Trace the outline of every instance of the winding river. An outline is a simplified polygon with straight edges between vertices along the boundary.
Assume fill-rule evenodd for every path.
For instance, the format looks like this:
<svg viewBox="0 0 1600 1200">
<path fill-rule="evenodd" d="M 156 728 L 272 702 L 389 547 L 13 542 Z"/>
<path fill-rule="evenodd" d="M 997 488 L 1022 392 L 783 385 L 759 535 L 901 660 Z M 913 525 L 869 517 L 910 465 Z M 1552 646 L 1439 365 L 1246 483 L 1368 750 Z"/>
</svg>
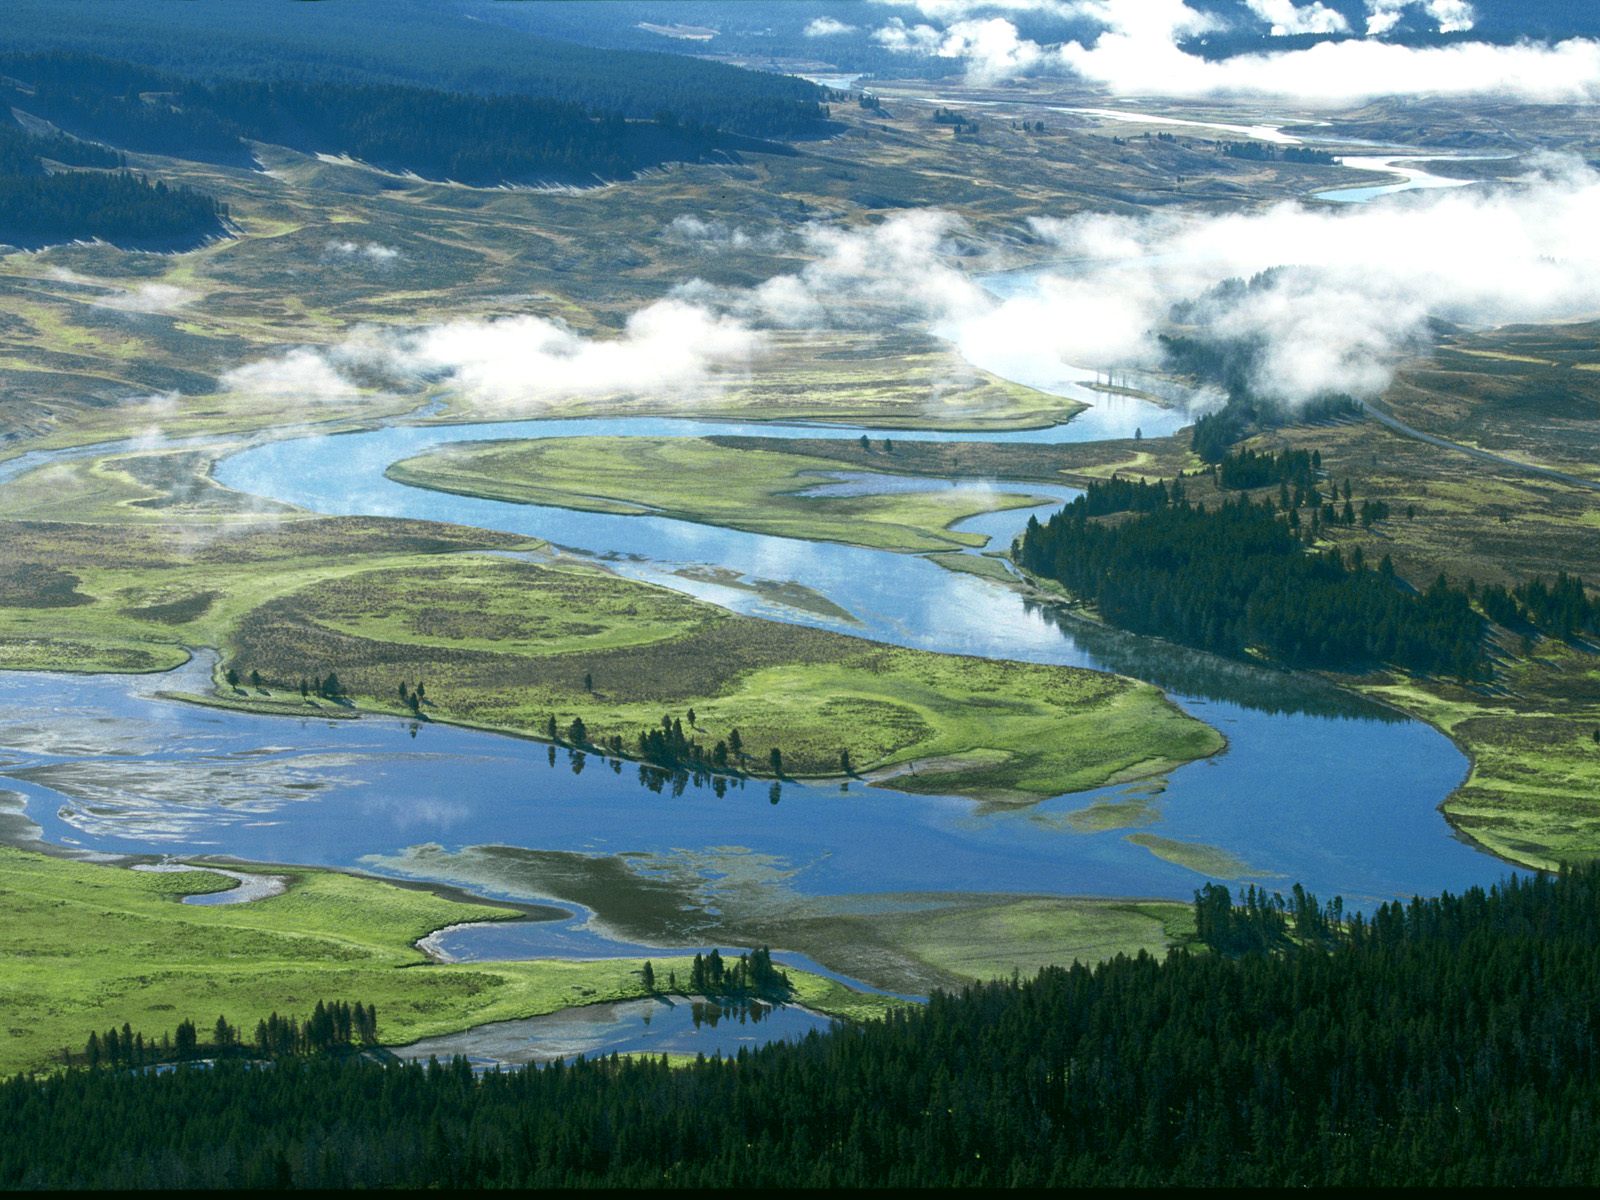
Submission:
<svg viewBox="0 0 1600 1200">
<path fill-rule="evenodd" d="M 1149 785 L 1113 787 L 998 812 L 959 799 L 785 784 L 775 806 L 763 785 L 662 797 L 596 761 L 577 774 L 564 757 L 551 766 L 544 746 L 467 730 L 378 719 L 331 722 L 224 713 L 161 701 L 156 692 L 203 688 L 210 664 L 197 659 L 191 679 L 9 674 L 0 715 L 1 769 L 48 840 L 111 852 L 226 853 L 249 859 L 355 866 L 429 842 L 451 847 L 496 843 L 589 853 L 648 853 L 664 870 L 765 872 L 774 887 L 809 895 L 926 891 L 998 891 L 1186 897 L 1202 877 L 1125 840 L 1126 829 L 1077 833 L 1066 816 L 1090 804 L 1145 797 Z M 1291 881 L 1359 903 L 1495 879 L 1502 866 L 1455 839 L 1435 806 L 1464 775 L 1465 760 L 1443 736 L 1316 683 L 1096 630 L 1066 628 L 1004 584 L 949 571 L 921 557 L 712 528 L 653 516 L 618 516 L 503 503 L 406 488 L 382 474 L 395 460 L 447 442 L 530 436 L 699 436 L 712 433 L 857 437 L 858 429 L 621 419 L 408 428 L 260 444 L 218 464 L 222 484 L 323 512 L 420 517 L 525 533 L 605 559 L 618 572 L 691 592 L 739 610 L 926 649 L 1121 670 L 1168 686 L 1182 705 L 1229 736 L 1227 752 L 1173 772 L 1140 825 L 1163 837 L 1219 849 L 1239 860 L 1238 876 L 1284 887 Z M 677 574 L 702 564 L 754 579 L 802 582 L 853 616 L 851 622 L 784 607 L 755 593 Z M 1003 541 L 1022 526 L 1028 509 L 976 518 L 971 524 Z M 1122 419 L 1156 423 L 1162 410 L 1121 397 Z M 1040 434 L 1061 439 L 1075 422 Z"/>
<path fill-rule="evenodd" d="M 947 891 L 1187 898 L 1205 876 L 1128 839 L 1136 831 L 1211 854 L 1229 879 L 1343 895 L 1350 906 L 1498 880 L 1505 866 L 1456 838 L 1436 807 L 1466 774 L 1466 760 L 1440 733 L 1311 679 L 1239 664 L 1061 619 L 1001 582 L 948 570 L 922 557 L 734 531 L 657 517 L 598 514 L 469 498 L 402 486 L 383 474 L 394 461 L 452 442 L 534 437 L 751 436 L 1062 442 L 1171 433 L 1192 419 L 1188 410 L 1083 389 L 1082 372 L 1044 361 L 977 364 L 1094 406 L 1069 423 L 1035 431 L 957 433 L 656 418 L 588 419 L 465 425 L 396 424 L 359 433 L 261 442 L 220 461 L 214 475 L 229 487 L 322 513 L 416 517 L 537 536 L 629 576 L 676 588 L 741 612 L 942 652 L 1094 667 L 1150 680 L 1229 738 L 1225 752 L 1150 782 L 1058 797 L 1024 808 L 991 808 L 959 798 L 793 784 L 649 791 L 632 767 L 477 731 L 379 718 L 337 721 L 229 713 L 163 700 L 160 692 L 205 690 L 214 658 L 203 654 L 177 673 L 145 678 L 9 673 L 0 676 L 0 787 L 13 792 L 10 819 L 46 841 L 102 853 L 214 854 L 428 876 L 411 849 L 501 845 L 630 858 L 639 869 L 685 881 L 714 906 L 719 891 L 740 887 L 790 899 Z M 584 908 L 569 904 L 570 920 L 447 930 L 432 949 L 455 958 L 621 955 L 641 948 L 614 938 Z M 622 1006 L 604 1032 L 585 1025 L 580 1041 L 622 1049 L 699 1044 L 693 1013 Z M 751 582 L 799 582 L 836 606 L 828 613 L 789 607 Z M 1003 548 L 1029 518 L 1024 508 L 964 522 Z M 1094 804 L 1119 804 L 1128 824 L 1087 832 L 1072 815 Z M 736 1039 L 789 1035 L 813 1025 L 788 1017 L 741 1027 Z M 835 485 L 859 491 L 905 487 L 903 479 L 841 473 Z M 1061 503 L 1072 490 L 1019 482 L 1010 488 Z M 929 481 L 929 487 L 1008 487 L 1000 481 Z M 52 458 L 35 454 L 2 476 Z M 665 1022 L 646 1038 L 647 1015 Z"/>
</svg>

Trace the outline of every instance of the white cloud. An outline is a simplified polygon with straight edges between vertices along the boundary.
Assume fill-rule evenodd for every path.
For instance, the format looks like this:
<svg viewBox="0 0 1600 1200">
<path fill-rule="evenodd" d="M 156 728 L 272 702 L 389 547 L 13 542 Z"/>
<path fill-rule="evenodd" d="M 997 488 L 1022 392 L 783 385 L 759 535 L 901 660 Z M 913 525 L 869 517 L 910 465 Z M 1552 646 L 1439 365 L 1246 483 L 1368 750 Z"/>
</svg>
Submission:
<svg viewBox="0 0 1600 1200">
<path fill-rule="evenodd" d="M 831 17 L 822 16 L 814 19 L 805 26 L 803 33 L 806 38 L 813 38 L 837 36 L 855 31 L 857 27 L 837 20 Z"/>
<path fill-rule="evenodd" d="M 964 226 L 959 218 L 940 210 L 922 209 L 895 214 L 876 226 L 858 229 L 813 225 L 802 236 L 814 258 L 797 273 L 776 276 L 749 290 L 720 291 L 693 284 L 687 290 L 763 324 L 794 328 L 901 321 L 911 316 L 929 323 L 965 318 L 987 307 L 986 293 L 953 262 Z"/>
<path fill-rule="evenodd" d="M 508 415 L 534 415 L 561 398 L 626 394 L 694 401 L 746 375 L 768 349 L 768 330 L 848 326 L 932 328 L 980 361 L 1043 359 L 1088 369 L 1156 367 L 1162 359 L 1158 336 L 1181 304 L 1184 323 L 1215 337 L 1247 339 L 1261 346 L 1256 385 L 1290 404 L 1337 390 L 1368 397 L 1382 390 L 1402 356 L 1424 343 L 1433 316 L 1469 326 L 1566 320 L 1600 314 L 1600 240 L 1592 233 L 1600 202 L 1600 173 L 1574 160 L 1549 159 L 1535 176 L 1515 184 L 1414 192 L 1362 206 L 1308 206 L 1293 202 L 1227 216 L 1165 210 L 1137 217 L 1088 214 L 1033 223 L 1073 267 L 1046 273 L 1024 292 L 1000 299 L 975 282 L 983 264 L 960 217 L 937 210 L 902 211 L 870 227 L 814 225 L 794 236 L 812 258 L 805 266 L 746 289 L 691 281 L 669 298 L 640 308 L 615 335 L 588 335 L 533 315 L 456 321 L 418 330 L 361 329 L 333 348 L 298 348 L 228 373 L 226 387 L 287 400 L 355 400 L 366 388 L 444 385 Z M 1217 285 L 1258 277 L 1249 288 Z"/>
<path fill-rule="evenodd" d="M 92 288 L 104 293 L 88 301 L 96 306 L 137 313 L 167 313 L 199 299 L 201 293 L 180 286 L 157 282 L 141 283 L 130 286 L 117 282 L 86 276 L 60 266 L 50 266 L 45 273 L 49 279 L 79 287 Z"/>
<path fill-rule="evenodd" d="M 1471 4 L 1464 0 L 1366 0 L 1367 17 L 1366 30 L 1369 36 L 1381 36 L 1391 31 L 1402 19 L 1407 9 L 1420 9 L 1433 21 L 1440 32 L 1448 33 L 1469 31 L 1475 26 L 1476 14 Z"/>
<path fill-rule="evenodd" d="M 742 322 L 677 298 L 652 303 L 632 314 L 620 336 L 608 338 L 587 338 L 555 322 L 534 316 L 448 323 L 400 340 L 395 363 L 403 369 L 442 377 L 479 400 L 504 405 L 539 404 L 558 398 L 623 392 L 676 395 L 701 390 L 742 372 L 762 350 L 763 336 Z"/>
<path fill-rule="evenodd" d="M 879 5 L 915 9 L 924 17 L 944 24 L 968 19 L 975 16 L 1009 12 L 1014 13 L 1041 13 L 1064 17 L 1080 16 L 1087 4 L 1095 4 L 1098 0 L 873 0 Z"/>
<path fill-rule="evenodd" d="M 997 17 L 957 22 L 940 31 L 928 25 L 907 26 L 897 17 L 873 35 L 875 39 L 892 51 L 963 61 L 969 80 L 981 85 L 1021 76 L 1037 67 L 1049 57 L 1045 49 L 1033 41 L 1021 38 L 1012 22 Z"/>
<path fill-rule="evenodd" d="M 231 370 L 220 379 L 224 390 L 301 404 L 357 401 L 371 390 L 396 391 L 435 383 L 453 387 L 479 403 L 528 414 L 560 398 L 629 393 L 679 397 L 713 388 L 740 374 L 763 349 L 764 337 L 738 319 L 682 300 L 671 299 L 648 305 L 632 315 L 619 335 L 588 338 L 555 321 L 530 315 L 456 321 L 406 332 L 362 326 L 334 347 L 297 347 Z"/>
<path fill-rule="evenodd" d="M 1468 42 L 1432 47 L 1401 46 L 1370 38 L 1321 42 L 1307 48 L 1236 56 L 1216 62 L 1183 51 L 1181 41 L 1216 28 L 1215 19 L 1178 0 L 1081 0 L 1049 6 L 1051 10 L 1091 20 L 1102 30 L 1090 40 L 1044 44 L 1022 37 L 1009 20 L 992 14 L 1009 6 L 950 0 L 918 0 L 917 9 L 931 17 L 960 16 L 949 24 L 909 24 L 896 16 L 872 36 L 892 52 L 960 61 L 973 81 L 985 85 L 1021 75 L 1051 72 L 1071 74 L 1120 94 L 1178 96 L 1269 95 L 1322 104 L 1354 103 L 1382 95 L 1438 95 L 1499 94 L 1542 104 L 1600 100 L 1600 42 L 1587 39 L 1508 45 Z M 1457 32 L 1472 28 L 1475 13 L 1465 0 L 1369 0 L 1368 34 L 1386 33 L 1409 7 L 1419 7 L 1442 31 Z M 1248 6 L 1278 34 L 1343 32 L 1348 22 L 1324 3 L 1296 4 L 1289 0 L 1247 0 Z"/>
<path fill-rule="evenodd" d="M 954 57 L 939 53 L 945 42 L 944 33 L 928 24 L 909 25 L 899 17 L 894 17 L 884 26 L 874 32 L 873 39 L 883 45 L 892 52 L 925 56 Z"/>
<path fill-rule="evenodd" d="M 1451 95 L 1495 93 L 1541 102 L 1574 102 L 1600 98 L 1600 42 L 1575 38 L 1555 45 L 1463 43 L 1434 47 L 1409 47 L 1372 40 L 1326 41 L 1301 50 L 1239 56 L 1211 62 L 1185 53 L 1175 45 L 1154 43 L 1108 32 L 1091 50 L 1072 42 L 1060 47 L 1060 62 L 1080 77 L 1104 84 L 1115 92 L 1189 96 L 1228 94 L 1266 94 L 1292 97 L 1306 102 L 1343 103 L 1391 93 Z"/>
<path fill-rule="evenodd" d="M 1430 315 L 1470 326 L 1572 319 L 1600 312 L 1600 240 L 1592 236 L 1593 215 L 1600 207 L 1600 175 L 1576 163 L 1550 162 L 1541 177 L 1514 187 L 1414 193 L 1379 204 L 1333 209 L 1286 203 L 1261 212 L 1227 215 L 1161 214 L 1140 218 L 1089 216 L 1037 223 L 1039 231 L 1084 265 L 1072 273 L 1045 278 L 1033 292 L 1001 304 L 960 331 L 961 338 L 1044 338 L 1063 359 L 1083 365 L 1155 365 L 1161 357 L 1155 337 L 1175 303 L 1197 300 L 1191 318 L 1214 336 L 1259 340 L 1263 347 L 1257 384 L 1263 391 L 1294 403 L 1334 390 L 1369 397 L 1386 385 L 1399 358 L 1424 337 Z M 1211 291 L 1227 279 L 1248 279 L 1270 272 L 1252 288 Z"/>
<path fill-rule="evenodd" d="M 179 286 L 160 283 L 145 283 L 125 290 L 113 292 L 92 302 L 99 306 L 124 311 L 149 314 L 169 313 L 199 298 L 199 293 Z"/>
<path fill-rule="evenodd" d="M 400 253 L 397 249 L 374 242 L 361 242 L 350 240 L 330 240 L 326 246 L 327 256 L 333 258 L 363 258 L 375 264 L 382 265 L 390 264 L 400 257 Z"/>
<path fill-rule="evenodd" d="M 256 397 L 273 398 L 295 404 L 304 403 L 349 402 L 359 397 L 363 390 L 337 368 L 323 351 L 302 347 L 288 350 L 272 357 L 243 365 L 224 373 L 220 381 L 223 390 Z"/>
<path fill-rule="evenodd" d="M 1308 34 L 1332 34 L 1349 32 L 1349 23 L 1343 15 L 1318 1 L 1307 5 L 1299 5 L 1290 0 L 1245 0 L 1247 7 L 1258 17 L 1269 24 L 1271 36 L 1286 36 Z"/>
<path fill-rule="evenodd" d="M 781 230 L 771 230 L 753 233 L 739 226 L 732 226 L 718 219 L 706 220 L 690 214 L 682 214 L 671 221 L 664 229 L 663 236 L 668 241 L 714 249 L 776 251 L 784 248 L 787 240 Z"/>
</svg>

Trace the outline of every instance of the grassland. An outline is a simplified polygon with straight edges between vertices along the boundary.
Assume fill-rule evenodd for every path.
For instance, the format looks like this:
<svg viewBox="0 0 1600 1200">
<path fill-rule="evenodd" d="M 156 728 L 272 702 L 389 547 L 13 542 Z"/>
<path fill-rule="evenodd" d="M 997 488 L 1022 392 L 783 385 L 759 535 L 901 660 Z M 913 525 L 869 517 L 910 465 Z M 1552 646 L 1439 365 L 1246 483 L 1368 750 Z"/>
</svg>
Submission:
<svg viewBox="0 0 1600 1200">
<path fill-rule="evenodd" d="M 322 578 L 383 565 L 401 566 L 468 549 L 538 550 L 542 542 L 426 522 L 313 517 L 308 514 L 261 511 L 249 499 L 213 486 L 193 472 L 189 455 L 155 455 L 64 463 L 13 481 L 0 491 L 7 554 L 0 564 L 0 668 L 87 671 L 159 671 L 186 661 L 189 646 L 220 646 L 240 619 L 261 604 Z"/>
<path fill-rule="evenodd" d="M 1600 481 L 1600 324 L 1592 321 L 1565 325 L 1516 327 L 1446 337 L 1429 358 L 1409 364 L 1384 396 L 1384 406 L 1408 424 L 1424 432 L 1520 461 Z"/>
<path fill-rule="evenodd" d="M 739 727 L 754 771 L 765 772 L 768 749 L 781 747 L 786 775 L 834 774 L 845 749 L 859 772 L 939 759 L 945 772 L 895 782 L 994 798 L 1034 798 L 1161 770 L 1217 750 L 1221 739 L 1143 684 L 1085 671 L 946 658 L 748 618 L 576 562 L 519 562 L 474 551 L 545 551 L 526 538 L 423 522 L 256 511 L 252 501 L 209 483 L 203 454 L 160 452 L 69 461 L 0 488 L 0 516 L 8 516 L 8 560 L 0 568 L 0 666 L 37 669 L 157 671 L 183 663 L 193 645 L 219 647 L 243 679 L 260 670 L 264 688 L 219 688 L 220 703 L 259 711 L 306 712 L 298 681 L 335 672 L 359 708 L 405 715 L 397 685 L 426 682 L 428 717 L 510 732 L 543 735 L 552 715 L 563 732 L 580 715 L 594 740 L 619 735 L 627 748 L 667 710 L 700 718 L 688 731 L 708 747 Z"/>
<path fill-rule="evenodd" d="M 7 965 L 0 979 L 4 1026 L 0 1044 L 0 1074 L 45 1067 L 67 1046 L 79 1052 L 88 1032 L 127 1022 L 148 1034 L 169 1031 L 186 1016 L 205 1026 L 220 1012 L 247 1030 L 272 1011 L 303 1016 L 321 999 L 360 1000 L 378 1007 L 383 1040 L 400 1043 L 493 1021 L 538 1015 L 574 1005 L 644 996 L 638 960 L 433 964 L 412 943 L 433 930 L 452 923 L 516 918 L 513 908 L 445 899 L 430 892 L 336 873 L 296 869 L 287 893 L 237 906 L 183 906 L 176 896 L 211 889 L 217 876 L 203 873 L 159 874 L 67 861 L 0 846 L 0 951 Z M 882 1013 L 885 1003 L 816 977 L 790 972 L 802 1003 L 841 1015 L 862 1017 Z M 656 957 L 656 969 L 687 975 L 687 958 Z"/>
<path fill-rule="evenodd" d="M 950 528 L 958 521 L 980 513 L 1039 504 L 1042 498 L 1013 493 L 939 490 L 938 482 L 929 480 L 928 491 L 864 496 L 808 496 L 803 493 L 824 483 L 837 468 L 827 460 L 759 447 L 730 448 L 703 440 L 598 437 L 455 444 L 391 465 L 385 474 L 402 483 L 494 499 L 612 513 L 651 514 L 771 535 L 843 542 L 901 552 L 947 551 L 984 546 L 987 537 Z"/>
<path fill-rule="evenodd" d="M 843 750 L 856 771 L 867 774 L 937 760 L 938 772 L 894 776 L 892 786 L 1023 801 L 1161 771 L 1221 748 L 1220 735 L 1176 710 L 1156 689 L 1118 677 L 1082 670 L 946 656 L 884 646 L 828 632 L 740 617 L 672 592 L 576 563 L 531 563 L 465 556 L 452 561 L 325 580 L 257 608 L 240 622 L 225 645 L 241 675 L 259 669 L 272 690 L 332 669 L 361 704 L 399 713 L 398 683 L 426 682 L 428 716 L 490 729 L 542 733 L 552 717 L 563 732 L 580 716 L 594 745 L 618 736 L 630 751 L 640 731 L 657 725 L 664 711 L 683 719 L 685 732 L 708 746 L 740 729 L 751 772 L 768 774 L 767 751 L 781 747 L 785 775 L 837 775 Z"/>
</svg>

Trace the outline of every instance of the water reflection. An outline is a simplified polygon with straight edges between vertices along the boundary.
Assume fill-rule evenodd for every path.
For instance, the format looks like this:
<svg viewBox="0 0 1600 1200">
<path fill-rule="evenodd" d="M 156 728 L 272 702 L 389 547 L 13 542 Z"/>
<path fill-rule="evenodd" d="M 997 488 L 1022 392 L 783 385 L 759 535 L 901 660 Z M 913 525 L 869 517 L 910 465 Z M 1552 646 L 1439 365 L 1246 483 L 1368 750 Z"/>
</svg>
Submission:
<svg viewBox="0 0 1600 1200">
<path fill-rule="evenodd" d="M 778 1040 L 798 1040 L 812 1032 L 825 1032 L 833 1026 L 830 1019 L 796 1006 L 675 996 L 629 1002 L 592 1005 L 525 1020 L 500 1022 L 452 1035 L 426 1039 L 394 1050 L 405 1061 L 444 1060 L 461 1054 L 477 1069 L 529 1065 L 622 1053 L 728 1056 Z"/>
<path fill-rule="evenodd" d="M 1132 634 L 1072 615 L 1059 603 L 1024 600 L 1026 611 L 1074 639 L 1104 668 L 1147 681 L 1187 699 L 1224 701 L 1275 715 L 1301 715 L 1339 719 L 1357 719 L 1403 724 L 1411 719 L 1380 704 L 1373 703 L 1317 677 L 1224 658 L 1177 644 Z"/>
</svg>

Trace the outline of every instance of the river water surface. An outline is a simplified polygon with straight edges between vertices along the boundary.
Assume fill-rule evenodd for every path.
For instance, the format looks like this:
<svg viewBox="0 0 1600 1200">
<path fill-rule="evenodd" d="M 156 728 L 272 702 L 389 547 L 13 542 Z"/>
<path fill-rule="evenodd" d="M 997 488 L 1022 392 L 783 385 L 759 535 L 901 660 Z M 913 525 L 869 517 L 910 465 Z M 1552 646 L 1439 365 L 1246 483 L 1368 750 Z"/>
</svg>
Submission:
<svg viewBox="0 0 1600 1200">
<path fill-rule="evenodd" d="M 638 418 L 439 426 L 395 425 L 365 432 L 267 442 L 231 455 L 214 472 L 223 485 L 323 513 L 414 517 L 528 534 L 597 558 L 624 575 L 663 584 L 742 612 L 935 651 L 1109 669 L 1152 681 L 1229 738 L 1224 753 L 1173 771 L 1163 784 L 1123 785 L 1008 809 L 874 788 L 782 784 L 648 790 L 634 767 L 488 733 L 387 719 L 299 719 L 224 712 L 163 700 L 158 692 L 206 690 L 213 658 L 204 655 L 175 675 L 142 678 L 14 673 L 0 675 L 0 784 L 19 794 L 44 840 L 104 853 L 229 854 L 245 859 L 389 870 L 413 847 L 509 846 L 592 855 L 630 855 L 643 869 L 700 881 L 711 897 L 731 879 L 782 899 L 938 892 L 999 892 L 1187 898 L 1206 877 L 1127 839 L 1134 830 L 1217 854 L 1226 878 L 1345 896 L 1349 906 L 1496 881 L 1506 868 L 1456 838 L 1436 807 L 1464 776 L 1467 762 L 1443 735 L 1312 680 L 1215 659 L 1157 642 L 1066 622 L 999 582 L 947 570 L 922 557 L 714 528 L 655 516 L 622 516 L 498 502 L 405 487 L 384 477 L 390 463 L 453 442 L 527 437 L 740 435 L 859 438 L 862 428 Z M 1192 420 L 1192 410 L 1084 389 L 1084 372 L 1044 359 L 976 364 L 1094 406 L 1071 422 L 1042 430 L 968 434 L 865 429 L 873 439 L 1062 442 L 1170 433 Z M 436 946 L 457 957 L 634 953 L 572 905 L 570 921 L 450 930 Z M 582 1032 L 611 1049 L 695 1046 L 693 1010 L 661 1012 L 619 1006 L 609 1033 Z M 1050 499 L 1045 507 L 990 514 L 963 523 L 1003 549 L 1027 520 L 1075 493 L 1032 483 L 930 481 L 929 487 L 993 487 Z M 827 612 L 789 608 L 771 591 L 729 586 L 730 571 L 744 582 L 803 583 L 834 606 Z M 1082 833 L 1070 815 L 1098 802 L 1140 808 L 1129 827 Z M 904 489 L 903 479 L 841 472 L 818 488 Z M 784 1036 L 816 1023 L 787 1017 L 752 1025 L 737 1037 Z"/>
</svg>

